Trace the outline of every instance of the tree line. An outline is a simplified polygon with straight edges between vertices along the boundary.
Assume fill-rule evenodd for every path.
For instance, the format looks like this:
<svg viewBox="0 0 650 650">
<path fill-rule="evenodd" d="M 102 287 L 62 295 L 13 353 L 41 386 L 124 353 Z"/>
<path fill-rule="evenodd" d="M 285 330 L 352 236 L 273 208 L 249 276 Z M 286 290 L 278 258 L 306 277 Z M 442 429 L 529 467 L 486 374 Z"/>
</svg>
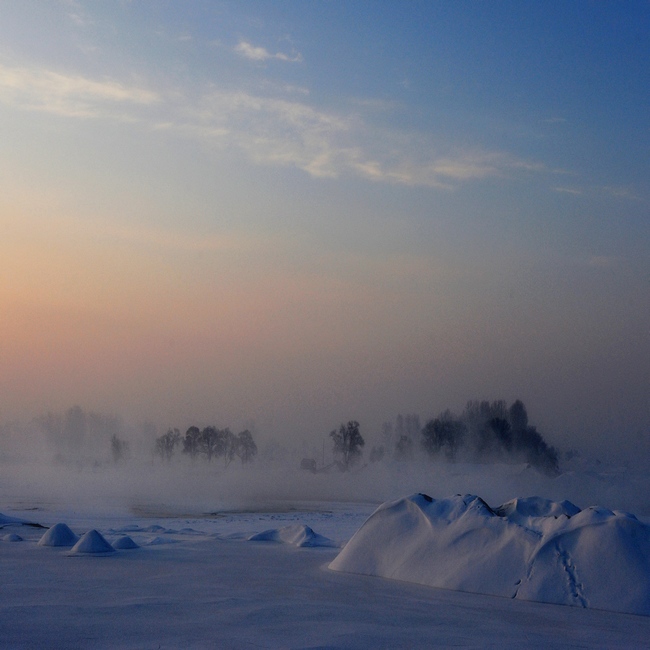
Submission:
<svg viewBox="0 0 650 650">
<path fill-rule="evenodd" d="M 383 443 L 372 447 L 368 459 L 372 463 L 388 459 L 399 461 L 413 460 L 418 456 L 449 461 L 502 462 L 522 461 L 550 475 L 558 473 L 558 453 L 529 422 L 526 408 L 520 399 L 508 406 L 504 400 L 491 401 L 470 401 L 458 416 L 447 409 L 421 426 L 418 414 L 398 415 L 395 422 L 385 422 L 382 428 Z M 93 413 L 74 406 L 61 415 L 49 413 L 35 421 L 54 444 L 61 459 L 95 456 L 106 443 L 115 463 L 127 460 L 132 450 L 125 438 L 125 428 L 120 418 Z M 178 451 L 194 460 L 204 458 L 209 462 L 221 460 L 226 468 L 237 457 L 245 466 L 254 459 L 258 451 L 253 435 L 247 428 L 236 435 L 228 428 L 190 426 L 183 435 L 177 428 L 171 428 L 164 434 L 156 437 L 155 425 L 148 425 L 143 431 L 149 441 L 153 439 L 153 454 L 164 461 L 170 461 Z M 365 444 L 358 421 L 350 420 L 329 433 L 334 461 L 318 470 L 315 459 L 306 459 L 305 469 L 324 471 L 335 465 L 345 472 L 360 464 Z"/>
<path fill-rule="evenodd" d="M 257 453 L 257 446 L 250 431 L 246 429 L 235 435 L 228 428 L 220 429 L 214 426 L 208 426 L 203 429 L 191 425 L 183 436 L 177 428 L 171 428 L 164 434 L 156 438 L 154 451 L 157 456 L 166 461 L 170 461 L 177 448 L 181 447 L 181 452 L 187 455 L 193 460 L 200 456 L 205 458 L 210 462 L 214 459 L 222 459 L 226 468 L 237 456 L 243 465 L 251 462 Z"/>
<path fill-rule="evenodd" d="M 383 429 L 385 445 L 375 446 L 370 453 L 370 462 L 378 462 L 391 453 L 394 460 L 402 461 L 413 460 L 419 452 L 432 459 L 443 459 L 450 462 L 464 460 L 484 462 L 503 461 L 523 461 L 551 476 L 559 472 L 557 450 L 548 444 L 534 426 L 529 425 L 527 412 L 523 402 L 517 400 L 509 408 L 504 400 L 493 401 L 469 401 L 461 415 L 455 415 L 449 410 L 444 411 L 421 426 L 418 415 L 398 416 L 395 424 L 385 423 Z M 350 421 L 329 433 L 333 443 L 333 453 L 340 468 L 345 471 L 351 468 L 361 460 L 364 440 L 360 433 L 358 421 Z"/>
</svg>

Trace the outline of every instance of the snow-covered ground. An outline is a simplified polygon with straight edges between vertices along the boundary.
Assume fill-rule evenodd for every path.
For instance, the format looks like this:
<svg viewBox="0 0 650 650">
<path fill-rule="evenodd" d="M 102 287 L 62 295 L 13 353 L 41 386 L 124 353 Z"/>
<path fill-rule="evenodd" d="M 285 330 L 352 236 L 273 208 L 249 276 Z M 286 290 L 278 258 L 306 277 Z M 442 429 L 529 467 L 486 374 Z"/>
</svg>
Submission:
<svg viewBox="0 0 650 650">
<path fill-rule="evenodd" d="M 338 479 L 354 483 L 363 500 L 323 499 L 322 476 L 299 476 L 292 485 L 306 485 L 296 500 L 287 498 L 281 485 L 268 483 L 266 506 L 258 488 L 252 498 L 254 480 L 238 483 L 252 490 L 242 502 L 242 488 L 234 499 L 233 483 L 214 480 L 212 497 L 186 498 L 198 487 L 196 472 L 186 474 L 182 491 L 175 481 L 165 493 L 157 476 L 155 496 L 130 472 L 121 477 L 109 468 L 55 479 L 53 474 L 26 475 L 15 469 L 0 476 L 0 512 L 7 517 L 35 522 L 45 529 L 0 519 L 0 648 L 308 648 L 548 647 L 650 648 L 650 617 L 450 590 L 328 569 L 331 563 L 395 485 L 406 487 L 410 480 L 402 476 L 381 489 L 374 504 L 367 499 L 372 487 L 357 477 L 327 476 L 333 486 Z M 63 522 L 85 543 L 73 553 L 71 546 L 38 545 L 48 529 Z M 107 551 L 93 531 L 111 544 L 128 536 L 140 548 Z M 546 479 L 533 477 L 547 499 L 557 484 L 544 488 Z M 494 482 L 492 491 L 505 490 L 508 481 Z M 133 500 L 120 499 L 126 483 Z M 471 471 L 457 466 L 449 469 L 467 476 Z M 419 476 L 422 490 L 433 491 Z M 507 499 L 491 500 L 492 507 Z M 232 498 L 226 499 L 226 484 Z M 605 492 L 612 494 L 610 481 Z"/>
</svg>

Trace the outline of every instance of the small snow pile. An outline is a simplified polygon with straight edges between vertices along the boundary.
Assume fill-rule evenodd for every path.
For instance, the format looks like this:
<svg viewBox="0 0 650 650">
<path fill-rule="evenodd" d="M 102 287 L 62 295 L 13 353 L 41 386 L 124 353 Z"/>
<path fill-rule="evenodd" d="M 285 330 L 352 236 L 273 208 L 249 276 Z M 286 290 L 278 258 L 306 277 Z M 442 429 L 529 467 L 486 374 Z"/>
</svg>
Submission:
<svg viewBox="0 0 650 650">
<path fill-rule="evenodd" d="M 315 532 L 308 526 L 300 524 L 294 524 L 278 529 L 272 529 L 250 536 L 247 541 L 269 541 L 280 542 L 300 547 L 337 547 L 338 545 L 332 540 Z"/>
<path fill-rule="evenodd" d="M 9 542 L 18 542 L 23 541 L 23 538 L 17 534 L 13 533 L 9 534 L 6 534 L 3 538 L 4 541 Z"/>
<path fill-rule="evenodd" d="M 93 529 L 83 535 L 79 540 L 72 548 L 70 552 L 72 554 L 105 554 L 115 552 L 115 549 L 97 530 Z"/>
<path fill-rule="evenodd" d="M 439 500 L 420 494 L 383 504 L 371 516 L 329 566 L 334 570 L 393 578 L 442 588 L 536 601 L 650 615 L 650 527 L 629 514 L 595 507 L 581 510 L 569 502 L 556 503 L 537 497 L 513 500 L 493 510 L 479 497 L 467 494 Z"/>
<path fill-rule="evenodd" d="M 120 537 L 112 543 L 113 549 L 124 550 L 129 550 L 141 548 L 129 535 L 125 535 Z"/>
<path fill-rule="evenodd" d="M 43 546 L 66 547 L 73 546 L 80 538 L 64 523 L 57 523 L 48 530 L 41 538 L 37 544 Z"/>
</svg>

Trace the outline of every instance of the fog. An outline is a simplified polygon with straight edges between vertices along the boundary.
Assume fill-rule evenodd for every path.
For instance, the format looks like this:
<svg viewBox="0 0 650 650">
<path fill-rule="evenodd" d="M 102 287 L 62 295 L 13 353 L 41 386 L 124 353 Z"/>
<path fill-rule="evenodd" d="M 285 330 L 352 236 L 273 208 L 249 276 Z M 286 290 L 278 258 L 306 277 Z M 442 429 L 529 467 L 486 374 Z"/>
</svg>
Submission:
<svg viewBox="0 0 650 650">
<path fill-rule="evenodd" d="M 641 440 L 634 464 L 610 456 L 598 458 L 588 450 L 558 448 L 558 472 L 542 472 L 515 454 L 459 455 L 451 461 L 443 453 L 433 458 L 424 453 L 413 429 L 413 453 L 406 459 L 389 447 L 401 418 L 385 423 L 383 432 L 367 432 L 360 423 L 365 442 L 359 462 L 344 473 L 337 467 L 329 434 L 280 439 L 267 435 L 249 423 L 258 451 L 252 462 L 244 464 L 236 456 L 226 463 L 218 457 L 209 462 L 203 457 L 190 458 L 179 445 L 168 461 L 155 453 L 155 439 L 167 431 L 151 423 L 132 425 L 115 416 L 103 416 L 75 407 L 60 415 L 51 413 L 26 423 L 2 424 L 0 442 L 0 487 L 5 501 L 24 509 L 50 503 L 77 510 L 109 510 L 161 516 L 207 516 L 234 510 L 280 510 L 322 507 L 322 502 L 349 501 L 376 503 L 421 491 L 439 499 L 456 493 L 474 493 L 496 506 L 512 498 L 536 495 L 558 501 L 568 499 L 583 508 L 593 504 L 650 517 L 650 478 L 647 471 L 648 445 Z M 64 429 L 78 416 L 86 417 L 84 433 Z M 401 416 L 403 431 L 415 426 L 416 416 Z M 316 472 L 301 469 L 302 459 L 313 459 Z M 111 447 L 112 436 L 125 445 L 117 455 Z M 51 434 L 55 426 L 63 426 L 57 435 Z M 384 446 L 383 457 L 377 451 Z M 553 444 L 552 436 L 543 435 Z"/>
</svg>

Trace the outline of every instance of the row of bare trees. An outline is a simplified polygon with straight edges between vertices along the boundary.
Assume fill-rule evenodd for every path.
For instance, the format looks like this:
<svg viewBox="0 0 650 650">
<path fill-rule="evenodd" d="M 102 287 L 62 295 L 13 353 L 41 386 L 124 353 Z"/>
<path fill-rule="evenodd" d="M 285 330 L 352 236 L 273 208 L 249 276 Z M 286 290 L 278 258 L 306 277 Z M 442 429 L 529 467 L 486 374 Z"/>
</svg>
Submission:
<svg viewBox="0 0 650 650">
<path fill-rule="evenodd" d="M 212 426 L 208 426 L 203 429 L 191 425 L 183 436 L 177 428 L 170 429 L 164 434 L 157 438 L 155 442 L 155 454 L 165 461 L 170 461 L 178 447 L 193 460 L 200 456 L 204 457 L 210 462 L 214 459 L 222 459 L 226 468 L 235 458 L 239 458 L 242 464 L 250 463 L 257 454 L 257 446 L 250 431 L 246 430 L 234 435 L 229 428 L 222 429 Z"/>
</svg>

